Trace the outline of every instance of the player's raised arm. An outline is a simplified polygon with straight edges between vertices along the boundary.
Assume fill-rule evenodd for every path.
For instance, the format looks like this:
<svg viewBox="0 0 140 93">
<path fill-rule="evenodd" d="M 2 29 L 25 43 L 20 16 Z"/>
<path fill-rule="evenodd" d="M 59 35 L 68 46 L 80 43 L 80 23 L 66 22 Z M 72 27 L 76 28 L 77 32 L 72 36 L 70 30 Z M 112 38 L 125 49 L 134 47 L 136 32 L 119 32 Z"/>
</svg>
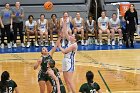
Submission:
<svg viewBox="0 0 140 93">
<path fill-rule="evenodd" d="M 67 24 L 65 19 L 64 21 L 62 31 L 64 34 L 64 35 L 69 42 L 69 35 L 67 29 Z"/>
<path fill-rule="evenodd" d="M 58 37 L 58 40 L 56 41 L 56 45 L 50 50 L 49 55 L 52 56 L 53 56 L 53 55 L 57 48 L 59 43 L 60 43 L 61 37 Z"/>
</svg>

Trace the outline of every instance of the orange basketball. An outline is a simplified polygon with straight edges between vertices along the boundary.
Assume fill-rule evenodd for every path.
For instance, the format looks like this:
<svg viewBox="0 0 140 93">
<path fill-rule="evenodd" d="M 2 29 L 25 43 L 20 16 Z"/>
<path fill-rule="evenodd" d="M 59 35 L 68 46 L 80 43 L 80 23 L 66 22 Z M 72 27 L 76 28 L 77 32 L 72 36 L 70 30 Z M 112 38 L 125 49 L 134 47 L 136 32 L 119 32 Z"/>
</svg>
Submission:
<svg viewBox="0 0 140 93">
<path fill-rule="evenodd" d="M 53 7 L 53 3 L 49 1 L 48 1 L 44 3 L 44 6 L 45 10 L 51 10 Z"/>
</svg>

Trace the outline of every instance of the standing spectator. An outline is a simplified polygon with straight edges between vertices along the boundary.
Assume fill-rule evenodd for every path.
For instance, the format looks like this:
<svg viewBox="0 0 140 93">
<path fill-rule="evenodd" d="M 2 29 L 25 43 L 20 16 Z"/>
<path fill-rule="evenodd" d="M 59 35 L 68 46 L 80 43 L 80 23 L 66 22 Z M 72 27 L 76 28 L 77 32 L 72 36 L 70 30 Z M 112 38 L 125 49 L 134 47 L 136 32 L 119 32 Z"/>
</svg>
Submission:
<svg viewBox="0 0 140 93">
<path fill-rule="evenodd" d="M 111 20 L 110 18 L 110 23 L 109 24 L 112 38 L 112 45 L 115 45 L 115 38 L 114 40 L 115 36 L 114 37 L 116 31 L 117 32 L 119 33 L 119 45 L 122 45 L 122 32 L 120 24 L 120 19 L 118 18 L 117 17 L 116 13 L 113 13 L 112 16 Z"/>
<path fill-rule="evenodd" d="M 74 34 L 81 33 L 82 41 L 81 40 L 81 45 L 85 45 L 84 42 L 84 20 L 85 19 L 81 18 L 79 11 L 78 13 L 77 11 L 76 16 L 73 20 L 74 26 Z"/>
<path fill-rule="evenodd" d="M 50 41 L 52 46 L 55 46 L 55 44 L 53 40 L 53 34 L 57 34 L 58 36 L 59 32 L 59 21 L 57 19 L 57 15 L 56 14 L 52 14 L 51 17 L 51 19 L 49 23 L 50 30 L 49 28 L 50 34 Z"/>
<path fill-rule="evenodd" d="M 29 39 L 30 35 L 35 35 L 35 46 L 39 46 L 37 42 L 38 33 L 36 27 L 37 29 L 37 23 L 38 22 L 34 21 L 34 19 L 33 15 L 29 15 L 28 18 L 28 19 L 25 23 L 25 27 L 27 38 L 27 46 L 25 47 L 30 47 L 30 44 Z"/>
<path fill-rule="evenodd" d="M 20 8 L 20 2 L 16 2 L 15 5 L 16 6 L 12 9 L 13 15 L 13 23 L 14 37 L 14 46 L 12 47 L 17 47 L 16 41 L 17 39 L 17 30 L 18 30 L 20 35 L 21 45 L 22 47 L 26 47 L 24 46 L 23 37 L 23 22 L 24 14 L 24 10 L 21 6 Z"/>
<path fill-rule="evenodd" d="M 110 18 L 106 17 L 106 12 L 104 11 L 101 12 L 101 17 L 98 18 L 98 22 L 99 32 L 99 44 L 102 45 L 102 33 L 107 33 L 108 37 L 108 45 L 112 45 L 110 43 L 110 37 L 109 24 L 109 19 Z"/>
<path fill-rule="evenodd" d="M 44 34 L 45 36 L 45 46 L 48 46 L 48 21 L 49 20 L 45 19 L 45 15 L 43 13 L 42 15 L 41 13 L 40 18 L 37 22 L 37 26 L 39 31 L 40 37 L 40 45 L 43 46 L 44 46 L 43 37 Z"/>
<path fill-rule="evenodd" d="M 87 38 L 88 40 L 88 35 L 89 31 L 92 35 L 95 35 L 95 44 L 98 45 L 98 40 L 97 42 L 98 37 L 98 33 L 96 27 L 97 29 L 96 25 L 96 21 L 92 19 L 94 18 L 91 16 L 89 16 L 88 19 L 85 24 L 86 24 L 86 41 L 85 45 L 87 45 L 88 41 Z"/>
<path fill-rule="evenodd" d="M 138 19 L 137 12 L 134 6 L 134 4 L 131 4 L 129 10 L 128 8 L 128 12 L 127 10 L 124 17 L 126 21 L 126 29 L 127 33 L 127 37 L 126 41 L 127 39 L 126 43 L 126 47 L 129 48 L 129 41 L 128 43 L 129 39 L 130 37 L 131 47 L 134 48 L 133 42 L 134 44 L 133 40 L 134 42 L 134 33 L 136 30 L 135 25 L 137 24 L 138 26 Z M 136 23 L 135 21 L 136 19 Z"/>
<path fill-rule="evenodd" d="M 82 84 L 79 91 L 81 93 L 94 93 L 99 92 L 97 93 L 102 93 L 102 92 L 99 85 L 98 86 L 98 82 L 97 84 L 94 80 L 93 82 L 94 74 L 90 71 L 89 70 L 86 74 L 87 83 Z"/>
<path fill-rule="evenodd" d="M 13 22 L 12 17 L 12 10 L 11 12 L 9 3 L 6 3 L 5 6 L 5 8 L 1 10 L 0 14 L 0 18 L 1 30 L 1 48 L 4 48 L 4 41 L 5 33 L 6 31 L 8 45 L 8 48 L 11 48 L 10 41 L 10 31 L 11 29 L 9 28 L 12 28 L 12 20 Z"/>
</svg>

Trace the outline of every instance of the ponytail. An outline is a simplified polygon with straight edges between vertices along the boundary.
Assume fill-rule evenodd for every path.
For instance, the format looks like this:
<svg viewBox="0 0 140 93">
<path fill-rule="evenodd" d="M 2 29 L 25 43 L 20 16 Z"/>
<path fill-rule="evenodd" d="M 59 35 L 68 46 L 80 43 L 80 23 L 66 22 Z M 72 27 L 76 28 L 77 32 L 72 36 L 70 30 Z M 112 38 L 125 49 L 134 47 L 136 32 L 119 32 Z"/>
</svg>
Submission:
<svg viewBox="0 0 140 93">
<path fill-rule="evenodd" d="M 6 71 L 4 71 L 1 76 L 2 88 L 3 91 L 7 86 L 8 88 L 8 84 L 7 79 L 8 81 L 10 76 L 9 73 Z"/>
</svg>

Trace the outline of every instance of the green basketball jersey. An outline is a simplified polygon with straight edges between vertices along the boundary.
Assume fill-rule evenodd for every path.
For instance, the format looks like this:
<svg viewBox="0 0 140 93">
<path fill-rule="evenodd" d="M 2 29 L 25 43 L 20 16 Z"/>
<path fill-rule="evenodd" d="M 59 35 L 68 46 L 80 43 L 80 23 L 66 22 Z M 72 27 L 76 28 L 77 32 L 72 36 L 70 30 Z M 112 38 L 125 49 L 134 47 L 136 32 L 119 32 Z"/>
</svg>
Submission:
<svg viewBox="0 0 140 93">
<path fill-rule="evenodd" d="M 52 58 L 49 54 L 48 56 L 42 56 L 41 71 L 44 72 L 48 71 L 47 70 L 47 66 L 48 60 L 52 60 Z"/>
<path fill-rule="evenodd" d="M 14 89 L 18 86 L 17 85 L 13 80 L 8 80 L 4 86 L 3 84 L 0 80 L 0 93 L 14 93 Z"/>
<path fill-rule="evenodd" d="M 85 84 L 81 85 L 79 92 L 84 93 L 96 93 L 96 90 L 97 92 L 100 88 L 100 86 L 95 82 L 90 84 L 86 83 L 83 83 Z"/>
</svg>

